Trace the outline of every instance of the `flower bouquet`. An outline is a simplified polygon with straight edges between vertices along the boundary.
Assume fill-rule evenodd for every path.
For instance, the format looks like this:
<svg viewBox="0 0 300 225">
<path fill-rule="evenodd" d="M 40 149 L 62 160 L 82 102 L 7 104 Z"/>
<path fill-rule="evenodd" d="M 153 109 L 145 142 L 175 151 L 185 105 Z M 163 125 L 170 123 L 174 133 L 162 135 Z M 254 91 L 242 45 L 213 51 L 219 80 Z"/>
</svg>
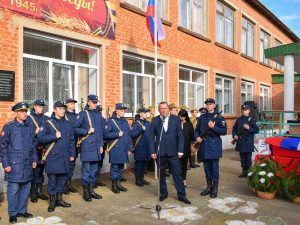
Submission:
<svg viewBox="0 0 300 225">
<path fill-rule="evenodd" d="M 249 168 L 246 180 L 249 187 L 251 187 L 255 192 L 258 197 L 265 199 L 274 199 L 276 195 L 276 194 L 280 188 L 281 179 L 283 179 L 283 172 L 277 167 L 277 163 L 273 160 L 270 158 L 261 158 L 258 160 Z"/>
<path fill-rule="evenodd" d="M 296 169 L 298 170 L 291 171 L 285 178 L 283 182 L 284 192 L 287 197 L 295 203 L 300 204 L 300 169 Z"/>
</svg>

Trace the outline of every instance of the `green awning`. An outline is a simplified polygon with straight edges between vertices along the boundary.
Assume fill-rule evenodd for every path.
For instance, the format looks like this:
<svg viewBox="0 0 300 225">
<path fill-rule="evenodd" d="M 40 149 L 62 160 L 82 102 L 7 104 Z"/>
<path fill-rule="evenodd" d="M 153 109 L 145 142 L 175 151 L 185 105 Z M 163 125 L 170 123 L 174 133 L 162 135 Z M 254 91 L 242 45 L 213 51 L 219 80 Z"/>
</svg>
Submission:
<svg viewBox="0 0 300 225">
<path fill-rule="evenodd" d="M 275 84 L 284 83 L 284 75 L 282 74 L 272 74 L 272 84 Z M 294 82 L 300 82 L 300 74 L 295 74 L 294 77 Z"/>
<path fill-rule="evenodd" d="M 295 42 L 297 43 L 288 44 L 266 49 L 264 50 L 265 56 L 265 57 L 270 59 L 275 62 L 280 63 L 278 64 L 284 65 L 284 56 L 287 55 L 294 55 L 294 62 L 295 70 L 296 72 L 300 72 L 300 42 Z"/>
</svg>

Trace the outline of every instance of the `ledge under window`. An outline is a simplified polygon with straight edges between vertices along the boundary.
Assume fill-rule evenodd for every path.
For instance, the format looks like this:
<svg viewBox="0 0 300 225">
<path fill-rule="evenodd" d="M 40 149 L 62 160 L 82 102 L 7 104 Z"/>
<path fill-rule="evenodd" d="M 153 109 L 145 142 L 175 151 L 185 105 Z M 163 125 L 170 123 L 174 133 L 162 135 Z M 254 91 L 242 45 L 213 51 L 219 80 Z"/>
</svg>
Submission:
<svg viewBox="0 0 300 225">
<path fill-rule="evenodd" d="M 128 3 L 121 2 L 120 5 L 120 7 L 128 10 L 135 13 L 140 15 L 146 17 L 146 12 L 137 7 L 132 5 Z M 168 26 L 172 26 L 172 23 L 162 18 L 162 22 L 163 24 Z"/>
<path fill-rule="evenodd" d="M 207 42 L 211 42 L 211 39 L 208 38 L 200 34 L 194 32 L 190 30 L 189 30 L 186 28 L 179 26 L 177 28 L 178 30 L 190 35 L 197 38 Z"/>
<path fill-rule="evenodd" d="M 259 64 L 267 67 L 272 69 L 273 67 L 270 65 L 266 64 L 262 62 L 259 62 Z"/>
<path fill-rule="evenodd" d="M 240 53 L 234 49 L 223 44 L 218 42 L 215 42 L 215 46 L 216 45 L 227 50 L 232 52 L 236 54 Z"/>
<path fill-rule="evenodd" d="M 250 56 L 247 55 L 243 53 L 240 54 L 240 55 L 245 58 L 256 63 L 259 61 L 255 59 Z"/>
<path fill-rule="evenodd" d="M 281 69 L 278 69 L 275 67 L 274 66 L 274 70 L 283 74 L 285 72 Z"/>
</svg>

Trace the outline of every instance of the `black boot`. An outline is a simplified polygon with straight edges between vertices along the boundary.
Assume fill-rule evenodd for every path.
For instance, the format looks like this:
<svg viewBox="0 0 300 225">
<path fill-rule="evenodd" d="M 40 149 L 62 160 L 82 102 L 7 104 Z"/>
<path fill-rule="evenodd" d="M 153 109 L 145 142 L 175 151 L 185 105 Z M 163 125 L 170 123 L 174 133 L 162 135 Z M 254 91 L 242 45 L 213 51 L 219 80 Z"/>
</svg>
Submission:
<svg viewBox="0 0 300 225">
<path fill-rule="evenodd" d="M 71 204 L 70 204 L 66 202 L 62 199 L 62 193 L 60 193 L 56 195 L 56 206 L 60 206 L 66 208 L 71 207 Z"/>
<path fill-rule="evenodd" d="M 121 181 L 119 180 L 117 180 L 117 187 L 120 191 L 125 192 L 127 191 L 127 188 L 126 188 L 121 185 Z"/>
<path fill-rule="evenodd" d="M 212 198 L 216 198 L 218 194 L 218 182 L 213 182 L 213 185 L 212 190 L 210 196 Z"/>
<path fill-rule="evenodd" d="M 55 210 L 56 204 L 56 199 L 55 195 L 50 195 L 50 201 L 48 209 L 48 212 L 53 212 Z"/>
<path fill-rule="evenodd" d="M 150 182 L 149 182 L 144 179 L 144 175 L 143 177 L 142 175 L 141 180 L 144 185 L 150 185 Z"/>
<path fill-rule="evenodd" d="M 77 192 L 77 189 L 72 186 L 72 184 L 71 180 L 68 180 L 67 183 L 67 187 L 70 192 L 75 193 Z"/>
<path fill-rule="evenodd" d="M 112 191 L 115 193 L 120 193 L 120 189 L 119 191 L 117 184 L 117 180 L 112 180 Z"/>
<path fill-rule="evenodd" d="M 33 184 L 31 185 L 30 194 L 30 198 L 31 202 L 36 203 L 38 199 L 37 197 L 36 186 L 37 185 Z"/>
<path fill-rule="evenodd" d="M 102 196 L 97 194 L 97 193 L 94 192 L 94 186 L 95 185 L 91 184 L 89 186 L 89 191 L 91 198 L 97 199 L 101 199 L 102 197 Z"/>
<path fill-rule="evenodd" d="M 97 185 L 102 187 L 107 185 L 103 183 L 102 183 L 99 175 L 97 178 L 96 184 L 97 182 Z"/>
<path fill-rule="evenodd" d="M 247 170 L 243 170 L 242 173 L 237 177 L 242 178 L 246 177 L 247 174 Z"/>
<path fill-rule="evenodd" d="M 141 177 L 135 176 L 136 179 L 135 184 L 138 186 L 143 187 L 144 185 L 141 179 Z"/>
<path fill-rule="evenodd" d="M 83 199 L 87 202 L 91 202 L 92 200 L 92 198 L 91 198 L 89 190 L 88 191 L 88 186 L 83 185 Z"/>
<path fill-rule="evenodd" d="M 64 194 L 69 195 L 70 193 L 70 192 L 67 185 L 67 180 L 64 185 Z"/>
<path fill-rule="evenodd" d="M 37 196 L 39 198 L 46 201 L 49 199 L 44 193 L 43 195 L 42 188 L 42 184 L 36 184 Z"/>
<path fill-rule="evenodd" d="M 211 194 L 212 188 L 212 181 L 211 180 L 207 180 L 207 186 L 205 190 L 200 193 L 201 196 L 205 196 Z"/>
</svg>

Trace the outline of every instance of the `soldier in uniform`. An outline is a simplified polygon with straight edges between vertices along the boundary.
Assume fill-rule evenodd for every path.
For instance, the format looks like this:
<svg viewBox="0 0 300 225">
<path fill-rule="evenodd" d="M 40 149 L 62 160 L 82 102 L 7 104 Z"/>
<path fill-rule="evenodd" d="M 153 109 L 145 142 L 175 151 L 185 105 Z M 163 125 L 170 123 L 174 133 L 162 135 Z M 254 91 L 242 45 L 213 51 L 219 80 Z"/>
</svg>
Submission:
<svg viewBox="0 0 300 225">
<path fill-rule="evenodd" d="M 196 129 L 197 123 L 197 119 L 198 109 L 195 107 L 193 107 L 190 109 L 191 113 L 190 120 L 192 124 L 194 129 Z M 190 160 L 190 167 L 193 168 L 199 167 L 201 166 L 196 163 L 197 153 L 197 152 L 195 153 L 192 152 Z"/>
<path fill-rule="evenodd" d="M 127 191 L 127 189 L 121 185 L 122 172 L 124 168 L 124 164 L 129 162 L 128 157 L 128 153 L 132 148 L 130 140 L 130 129 L 129 125 L 127 121 L 124 117 L 126 107 L 123 103 L 119 103 L 115 106 L 116 110 L 108 121 L 105 130 L 104 134 L 105 138 L 109 141 L 109 147 L 106 149 L 109 154 L 109 161 L 111 164 L 110 170 L 110 174 L 112 181 L 112 191 L 115 193 L 120 193 L 120 191 Z"/>
<path fill-rule="evenodd" d="M 147 115 L 147 109 L 143 107 L 142 107 L 138 110 L 138 114 L 136 115 L 135 120 L 132 126 L 131 132 L 131 136 L 134 140 L 134 148 L 135 170 L 135 174 L 136 180 L 135 184 L 138 186 L 150 185 L 150 183 L 144 179 L 144 175 L 147 165 L 147 164 L 151 157 L 150 156 L 150 149 L 151 133 L 150 129 L 151 125 L 146 119 Z"/>
<path fill-rule="evenodd" d="M 79 135 L 80 151 L 80 157 L 82 164 L 81 176 L 83 188 L 83 199 L 88 202 L 92 202 L 92 198 L 96 199 L 100 199 L 103 197 L 94 191 L 94 187 L 96 182 L 96 178 L 98 163 L 101 159 L 101 155 L 103 152 L 103 120 L 102 115 L 97 109 L 97 105 L 99 101 L 97 96 L 92 94 L 88 96 L 88 101 L 84 111 L 79 112 L 79 117 L 74 123 L 74 129 L 76 134 Z"/>
<path fill-rule="evenodd" d="M 5 174 L 5 179 L 8 183 L 7 188 L 9 222 L 12 223 L 17 222 L 17 217 L 29 218 L 33 215 L 27 212 L 28 202 L 28 198 L 33 177 L 33 171 L 32 169 L 36 167 L 38 161 L 36 151 L 37 144 L 36 135 L 36 128 L 29 123 L 26 119 L 27 118 L 28 104 L 24 102 L 19 102 L 13 106 L 12 111 L 14 111 L 16 116 L 14 120 L 8 123 L 5 127 L 3 137 L 1 138 L 0 149 L 0 155 Z"/>
<path fill-rule="evenodd" d="M 38 158 L 38 162 L 37 167 L 33 170 L 34 172 L 34 178 L 32 182 L 30 193 L 30 196 L 31 202 L 36 203 L 38 199 L 39 197 L 39 199 L 47 201 L 48 197 L 42 192 L 42 186 L 44 182 L 44 175 L 45 165 L 42 159 L 43 152 L 45 151 L 45 147 L 42 143 L 38 143 L 37 150 Z M 40 99 L 38 99 L 34 101 L 33 109 L 31 110 L 30 114 L 27 119 L 29 123 L 31 123 L 36 129 L 36 134 L 38 135 L 43 129 L 45 125 L 45 122 L 50 119 L 48 116 L 44 115 L 44 110 L 45 104 L 44 100 Z"/>
<path fill-rule="evenodd" d="M 147 119 L 147 121 L 151 123 L 153 118 L 155 117 L 155 115 L 156 111 L 155 106 L 149 106 L 147 109 L 150 115 L 149 116 Z"/>
<path fill-rule="evenodd" d="M 78 158 L 78 150 L 76 145 L 78 137 L 74 131 L 74 147 L 76 154 L 75 153 L 75 158 L 74 160 L 70 162 L 70 170 L 68 174 L 68 178 L 65 184 L 65 189 L 64 194 L 69 194 L 70 192 L 75 193 L 77 192 L 77 189 L 72 186 L 72 178 L 75 167 L 76 161 L 77 156 Z M 70 98 L 66 100 L 66 104 L 67 108 L 65 112 L 65 120 L 70 122 L 73 125 L 76 120 L 78 116 L 78 115 L 75 111 L 75 105 L 77 102 L 77 100 Z"/>
<path fill-rule="evenodd" d="M 217 114 L 218 113 L 215 107 L 215 100 L 211 98 L 207 98 L 205 102 L 208 113 L 202 116 L 198 119 L 197 126 L 195 132 L 196 141 L 200 143 L 198 154 L 200 154 L 200 157 L 203 162 L 205 174 L 206 175 L 207 187 L 204 191 L 200 192 L 201 196 L 210 195 L 211 198 L 216 198 L 218 193 L 219 173 L 219 160 L 222 156 L 222 144 L 221 135 L 226 135 L 227 131 L 227 126 L 225 121 L 223 117 Z M 208 130 L 207 135 L 202 139 L 200 136 L 204 130 Z M 211 120 L 215 120 L 214 122 Z"/>
<path fill-rule="evenodd" d="M 233 127 L 232 135 L 233 137 L 236 141 L 236 149 L 240 154 L 240 158 L 241 162 L 242 172 L 239 176 L 239 178 L 242 178 L 247 176 L 247 171 L 251 165 L 252 161 L 252 152 L 254 152 L 254 135 L 258 133 L 259 129 L 256 123 L 256 119 L 250 117 L 250 113 L 251 107 L 248 105 L 243 105 L 242 108 L 242 114 L 236 121 Z"/>
<path fill-rule="evenodd" d="M 42 159 L 45 160 L 45 171 L 48 177 L 48 192 L 50 196 L 50 201 L 48 209 L 48 212 L 53 212 L 57 206 L 66 207 L 71 207 L 71 204 L 67 203 L 62 199 L 62 195 L 64 192 L 64 185 L 68 178 L 68 174 L 70 171 L 70 161 L 75 161 L 75 153 L 74 134 L 72 124 L 64 119 L 66 106 L 64 102 L 60 101 L 54 102 L 54 111 L 52 115 L 50 120 L 48 120 L 42 132 L 38 134 L 38 141 L 46 145 L 46 150 Z"/>
<path fill-rule="evenodd" d="M 101 181 L 100 174 L 101 170 L 103 166 L 103 161 L 105 157 L 105 153 L 107 145 L 107 141 L 104 139 L 103 153 L 101 155 L 101 159 L 98 163 L 98 166 L 96 176 L 96 182 L 94 186 L 96 189 L 99 186 L 106 186 L 106 184 L 105 184 Z M 104 132 L 106 124 L 106 120 L 103 116 L 102 118 L 102 122 L 103 121 L 102 125 L 103 135 L 104 133 Z M 102 105 L 98 105 L 97 108 L 97 109 L 101 114 L 102 112 Z"/>
</svg>

